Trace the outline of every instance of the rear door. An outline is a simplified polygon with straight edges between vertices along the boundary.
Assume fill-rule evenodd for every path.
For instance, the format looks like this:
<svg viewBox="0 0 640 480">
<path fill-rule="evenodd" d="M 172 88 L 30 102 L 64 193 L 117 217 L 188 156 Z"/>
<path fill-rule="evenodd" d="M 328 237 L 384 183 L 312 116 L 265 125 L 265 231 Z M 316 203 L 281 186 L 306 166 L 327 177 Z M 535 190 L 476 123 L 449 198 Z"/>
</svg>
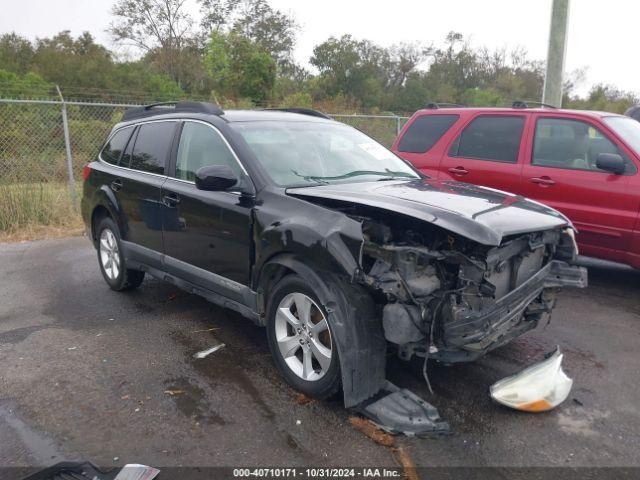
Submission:
<svg viewBox="0 0 640 480">
<path fill-rule="evenodd" d="M 194 183 L 196 171 L 203 166 L 216 165 L 229 165 L 239 178 L 247 175 L 234 153 L 220 132 L 211 124 L 193 120 L 186 120 L 183 125 L 175 156 L 175 165 L 162 189 L 162 195 L 165 206 L 164 237 L 165 264 L 168 271 L 195 284 L 233 299 L 242 302 L 249 281 L 250 261 L 252 200 L 237 192 L 229 191 L 214 192 L 198 190 Z"/>
<path fill-rule="evenodd" d="M 637 214 L 637 197 L 629 189 L 629 179 L 636 174 L 636 168 L 615 139 L 607 133 L 596 123 L 588 119 L 535 114 L 535 132 L 528 146 L 528 157 L 523 170 L 523 186 L 525 195 L 548 205 L 564 213 L 575 225 L 579 231 L 577 238 L 582 254 L 618 261 L 625 262 Z M 602 171 L 595 166 L 597 157 L 599 153 L 614 153 L 622 155 L 628 162 L 627 172 L 623 175 L 617 175 Z"/>
<path fill-rule="evenodd" d="M 122 235 L 126 242 L 127 255 L 138 261 L 161 269 L 163 245 L 161 188 L 166 179 L 165 174 L 177 125 L 177 121 L 153 121 L 140 124 L 120 162 L 120 174 L 111 184 L 111 188 L 116 190 L 123 216 L 123 230 Z"/>
<path fill-rule="evenodd" d="M 525 126 L 529 114 L 497 113 L 482 113 L 472 118 L 464 127 L 458 136 L 451 142 L 440 163 L 438 178 L 446 180 L 457 180 L 490 187 L 514 193 L 521 193 L 521 172 L 524 155 L 521 145 L 524 138 Z"/>
</svg>

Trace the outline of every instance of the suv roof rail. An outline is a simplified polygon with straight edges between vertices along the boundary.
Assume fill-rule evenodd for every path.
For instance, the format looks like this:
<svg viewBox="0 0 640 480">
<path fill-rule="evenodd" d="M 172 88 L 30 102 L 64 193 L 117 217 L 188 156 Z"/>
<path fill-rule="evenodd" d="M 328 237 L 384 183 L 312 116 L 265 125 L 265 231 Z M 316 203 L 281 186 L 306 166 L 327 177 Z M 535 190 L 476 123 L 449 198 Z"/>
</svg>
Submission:
<svg viewBox="0 0 640 480">
<path fill-rule="evenodd" d="M 554 106 L 549 104 L 535 101 L 531 101 L 515 100 L 512 104 L 512 108 L 517 109 L 523 109 L 536 107 L 540 107 L 552 109 L 558 109 Z"/>
<path fill-rule="evenodd" d="M 285 112 L 294 113 L 312 116 L 327 119 L 333 120 L 333 118 L 326 114 L 317 110 L 306 108 L 301 108 L 293 107 L 291 108 L 268 108 L 264 110 L 269 111 L 278 111 Z"/>
<path fill-rule="evenodd" d="M 626 116 L 633 118 L 636 120 L 640 121 L 640 105 L 637 105 L 630 107 L 625 113 Z"/>
<path fill-rule="evenodd" d="M 430 102 L 425 105 L 426 110 L 427 109 L 431 109 L 450 108 L 463 108 L 466 106 L 462 105 L 453 103 L 440 103 Z"/>
<path fill-rule="evenodd" d="M 223 115 L 224 111 L 217 105 L 207 102 L 181 101 L 168 101 L 166 102 L 161 102 L 139 107 L 130 108 L 125 110 L 122 119 L 124 121 L 165 113 L 201 113 L 215 115 Z M 164 108 L 174 105 L 173 109 Z"/>
</svg>

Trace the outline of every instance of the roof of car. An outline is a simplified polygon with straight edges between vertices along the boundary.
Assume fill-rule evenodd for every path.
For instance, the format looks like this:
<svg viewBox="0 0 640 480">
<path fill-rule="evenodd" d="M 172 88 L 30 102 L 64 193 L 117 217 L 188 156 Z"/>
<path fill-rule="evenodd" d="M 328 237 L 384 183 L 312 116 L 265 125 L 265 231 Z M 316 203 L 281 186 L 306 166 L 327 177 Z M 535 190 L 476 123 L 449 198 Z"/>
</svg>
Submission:
<svg viewBox="0 0 640 480">
<path fill-rule="evenodd" d="M 133 122 L 151 118 L 202 117 L 212 116 L 221 118 L 228 122 L 278 121 L 306 121 L 321 122 L 334 121 L 331 117 L 319 111 L 305 108 L 279 108 L 259 110 L 231 110 L 225 111 L 218 106 L 208 102 L 177 101 L 173 102 L 164 102 L 143 106 L 128 108 L 124 113 L 122 119 L 123 123 Z"/>
<path fill-rule="evenodd" d="M 576 114 L 588 117 L 599 118 L 610 116 L 620 116 L 615 113 L 607 112 L 584 110 L 561 109 L 547 108 L 534 108 L 490 107 L 447 107 L 445 108 L 425 108 L 417 111 L 416 113 L 425 114 L 470 114 L 479 112 L 496 113 L 519 113 L 524 112 L 550 114 Z"/>
<path fill-rule="evenodd" d="M 243 122 L 266 121 L 289 121 L 312 122 L 332 122 L 332 119 L 322 117 L 309 114 L 298 113 L 275 110 L 225 110 L 224 114 L 219 116 L 224 119 L 225 119 L 229 122 Z"/>
</svg>

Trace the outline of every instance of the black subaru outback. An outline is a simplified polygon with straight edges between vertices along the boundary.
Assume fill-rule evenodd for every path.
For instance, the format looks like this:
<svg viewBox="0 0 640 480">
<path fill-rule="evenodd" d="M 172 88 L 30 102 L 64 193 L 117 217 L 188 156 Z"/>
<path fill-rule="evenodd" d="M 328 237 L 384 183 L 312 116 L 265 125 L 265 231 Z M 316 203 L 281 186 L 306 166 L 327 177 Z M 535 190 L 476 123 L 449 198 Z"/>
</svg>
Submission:
<svg viewBox="0 0 640 480">
<path fill-rule="evenodd" d="M 503 192 L 462 183 L 432 181 L 366 135 L 315 111 L 225 111 L 208 103 L 182 102 L 129 109 L 109 136 L 97 159 L 86 167 L 82 211 L 105 280 L 114 291 L 138 288 L 147 273 L 235 311 L 266 327 L 269 345 L 278 369 L 291 385 L 308 395 L 324 399 L 342 389 L 346 406 L 355 406 L 378 393 L 385 384 L 385 359 L 388 348 L 394 348 L 403 360 L 416 356 L 449 363 L 473 360 L 538 325 L 554 308 L 556 286 L 586 286 L 586 270 L 570 265 L 577 252 L 572 225 L 563 215 L 538 203 Z"/>
</svg>

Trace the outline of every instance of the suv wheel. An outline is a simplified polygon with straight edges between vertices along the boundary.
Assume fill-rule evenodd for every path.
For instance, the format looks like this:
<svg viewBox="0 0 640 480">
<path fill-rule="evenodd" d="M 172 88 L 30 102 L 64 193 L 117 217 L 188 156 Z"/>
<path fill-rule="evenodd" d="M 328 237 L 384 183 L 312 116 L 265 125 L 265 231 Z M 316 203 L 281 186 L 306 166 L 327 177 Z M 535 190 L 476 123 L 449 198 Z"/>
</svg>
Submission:
<svg viewBox="0 0 640 480">
<path fill-rule="evenodd" d="M 97 251 L 99 264 L 103 277 L 111 289 L 118 291 L 134 289 L 141 285 L 145 275 L 144 272 L 127 268 L 120 240 L 119 231 L 115 223 L 109 218 L 103 218 L 99 224 L 97 229 L 98 243 Z"/>
<path fill-rule="evenodd" d="M 309 396 L 322 399 L 332 396 L 339 390 L 341 376 L 337 348 L 326 313 L 321 303 L 302 278 L 296 275 L 288 275 L 279 282 L 272 292 L 268 312 L 267 334 L 270 349 L 278 369 L 290 385 Z"/>
</svg>

